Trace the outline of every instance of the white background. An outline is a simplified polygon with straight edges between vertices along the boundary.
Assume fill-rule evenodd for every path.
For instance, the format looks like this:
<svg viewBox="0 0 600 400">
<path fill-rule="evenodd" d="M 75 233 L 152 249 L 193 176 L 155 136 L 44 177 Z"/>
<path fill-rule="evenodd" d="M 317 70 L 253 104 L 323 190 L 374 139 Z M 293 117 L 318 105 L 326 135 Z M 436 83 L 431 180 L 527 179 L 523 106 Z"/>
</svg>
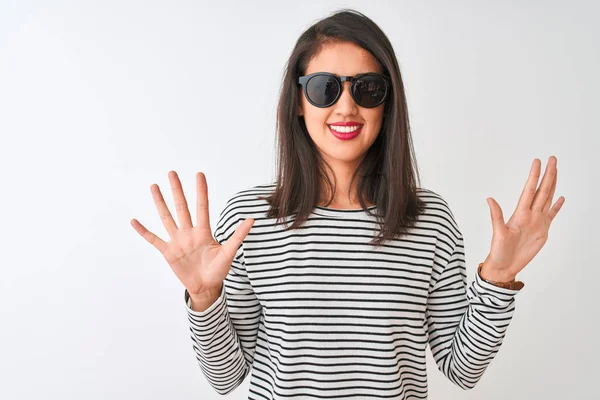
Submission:
<svg viewBox="0 0 600 400">
<path fill-rule="evenodd" d="M 423 186 L 441 194 L 448 202 L 464 235 L 470 282 L 490 248 L 492 228 L 486 197 L 497 199 L 508 221 L 514 210 L 534 158 L 540 158 L 544 172 L 550 154 L 558 158 L 558 182 L 555 199 L 564 195 L 567 200 L 551 227 L 547 244 L 520 275 L 526 286 L 516 299 L 517 307 L 502 348 L 474 390 L 463 392 L 439 372 L 428 354 L 430 399 L 598 399 L 599 319 L 598 211 L 599 89 L 598 2 L 590 1 L 388 1 L 229 2 L 231 1 L 0 1 L 0 180 L 1 184 L 0 335 L 0 399 L 219 399 L 196 364 L 186 318 L 182 286 L 158 251 L 138 235 L 128 222 L 134 217 L 168 241 L 151 197 L 150 185 L 157 182 L 172 208 L 167 172 L 173 168 L 180 174 L 189 203 L 195 203 L 195 172 L 204 171 L 208 180 L 212 227 L 229 196 L 240 190 L 275 179 L 275 109 L 284 66 L 299 35 L 314 22 L 341 7 L 356 8 L 378 23 L 393 43 L 406 87 L 411 125 Z M 247 399 L 249 378 L 227 398 Z"/>
</svg>

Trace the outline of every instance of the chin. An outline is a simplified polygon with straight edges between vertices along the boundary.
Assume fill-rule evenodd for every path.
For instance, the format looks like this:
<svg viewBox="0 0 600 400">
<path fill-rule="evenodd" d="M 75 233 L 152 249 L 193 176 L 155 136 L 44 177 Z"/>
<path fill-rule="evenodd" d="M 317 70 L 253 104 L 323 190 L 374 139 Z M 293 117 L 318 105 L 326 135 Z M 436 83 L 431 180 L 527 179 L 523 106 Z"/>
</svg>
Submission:
<svg viewBox="0 0 600 400">
<path fill-rule="evenodd" d="M 358 162 L 362 156 L 366 153 L 366 149 L 363 151 L 350 152 L 346 151 L 336 151 L 342 149 L 334 149 L 331 151 L 329 151 L 324 154 L 326 162 L 328 160 L 352 164 Z"/>
</svg>

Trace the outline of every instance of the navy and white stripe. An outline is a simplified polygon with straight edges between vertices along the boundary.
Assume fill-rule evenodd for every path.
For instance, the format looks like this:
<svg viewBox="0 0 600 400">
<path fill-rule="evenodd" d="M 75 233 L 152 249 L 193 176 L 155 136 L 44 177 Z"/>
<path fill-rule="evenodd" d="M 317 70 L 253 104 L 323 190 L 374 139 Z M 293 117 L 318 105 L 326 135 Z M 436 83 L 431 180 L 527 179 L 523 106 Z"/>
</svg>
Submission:
<svg viewBox="0 0 600 400">
<path fill-rule="evenodd" d="M 210 385 L 220 394 L 232 392 L 251 373 L 248 399 L 341 399 L 354 398 L 427 399 L 426 351 L 428 344 L 439 368 L 446 377 L 463 389 L 473 388 L 499 349 L 514 312 L 514 297 L 519 291 L 499 288 L 482 281 L 472 267 L 476 279 L 468 287 L 462 234 L 446 201 L 432 190 L 419 189 L 418 194 L 426 203 L 426 210 L 407 236 L 387 242 L 379 249 L 369 244 L 378 228 L 374 217 L 361 210 L 344 210 L 316 207 L 307 222 L 298 229 L 287 231 L 273 219 L 264 218 L 269 204 L 257 197 L 270 193 L 276 185 L 269 184 L 251 187 L 232 196 L 221 213 L 213 236 L 220 243 L 226 241 L 244 218 L 255 218 L 255 223 L 237 252 L 219 298 L 204 312 L 195 312 L 190 308 L 189 295 L 185 290 L 185 301 L 196 359 Z"/>
</svg>

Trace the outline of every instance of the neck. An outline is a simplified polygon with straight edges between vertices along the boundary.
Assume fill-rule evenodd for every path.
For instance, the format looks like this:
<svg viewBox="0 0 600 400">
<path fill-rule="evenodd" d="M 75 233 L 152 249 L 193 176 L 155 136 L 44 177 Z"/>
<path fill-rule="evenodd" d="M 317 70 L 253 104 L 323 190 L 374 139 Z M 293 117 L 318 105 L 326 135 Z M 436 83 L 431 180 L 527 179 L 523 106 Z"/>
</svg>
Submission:
<svg viewBox="0 0 600 400">
<path fill-rule="evenodd" d="M 350 184 L 352 177 L 358 164 L 358 162 L 352 164 L 338 161 L 327 161 L 332 170 L 326 168 L 329 178 L 335 186 L 335 192 L 332 200 L 327 206 L 337 208 L 360 208 L 360 204 L 358 199 L 357 178 Z M 323 206 L 328 203 L 331 196 L 329 186 L 323 182 L 321 185 L 319 200 L 319 205 Z M 369 199 L 365 199 L 365 204 L 369 207 L 374 204 Z"/>
</svg>

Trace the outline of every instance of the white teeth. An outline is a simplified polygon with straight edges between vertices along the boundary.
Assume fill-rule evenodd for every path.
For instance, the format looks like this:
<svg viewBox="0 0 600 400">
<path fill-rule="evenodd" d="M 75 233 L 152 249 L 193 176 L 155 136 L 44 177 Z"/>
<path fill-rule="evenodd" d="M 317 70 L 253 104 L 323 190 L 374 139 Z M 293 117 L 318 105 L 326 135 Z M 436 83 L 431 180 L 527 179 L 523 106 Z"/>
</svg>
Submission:
<svg viewBox="0 0 600 400">
<path fill-rule="evenodd" d="M 348 133 L 356 131 L 356 130 L 361 127 L 357 125 L 353 126 L 334 126 L 330 125 L 330 128 L 333 130 L 337 132 L 344 133 Z"/>
</svg>

